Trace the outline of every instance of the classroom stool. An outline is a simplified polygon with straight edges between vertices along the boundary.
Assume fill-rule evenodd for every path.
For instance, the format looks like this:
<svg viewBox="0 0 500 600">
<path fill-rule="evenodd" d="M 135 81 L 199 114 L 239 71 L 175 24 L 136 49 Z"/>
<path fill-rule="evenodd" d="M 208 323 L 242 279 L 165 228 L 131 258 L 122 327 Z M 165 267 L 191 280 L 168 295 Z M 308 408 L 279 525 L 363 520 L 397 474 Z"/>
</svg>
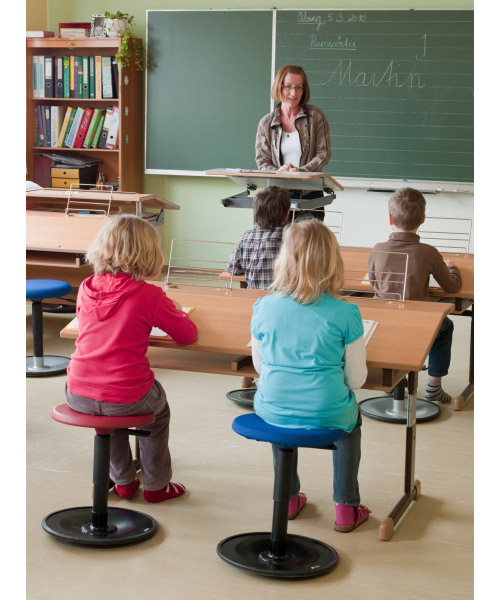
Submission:
<svg viewBox="0 0 500 600">
<path fill-rule="evenodd" d="M 93 489 L 93 505 L 65 509 L 51 513 L 42 520 L 42 526 L 45 531 L 65 541 L 80 544 L 98 546 L 114 546 L 134 543 L 149 539 L 157 530 L 157 521 L 150 516 L 135 510 L 120 508 L 108 508 L 109 469 L 110 453 L 110 429 L 121 434 L 148 437 L 151 432 L 139 430 L 131 430 L 127 428 L 147 425 L 153 423 L 155 419 L 154 413 L 129 416 L 111 416 L 91 415 L 78 412 L 65 404 L 53 408 L 52 418 L 61 423 L 81 427 L 95 428 L 96 432 L 94 440 Z"/>
<path fill-rule="evenodd" d="M 233 390 L 227 393 L 226 394 L 226 398 L 236 403 L 249 407 L 253 407 L 255 393 L 257 392 L 255 388 L 250 389 L 241 389 Z"/>
<path fill-rule="evenodd" d="M 26 376 L 31 377 L 38 377 L 55 375 L 66 373 L 67 367 L 70 361 L 67 357 L 43 355 L 43 313 L 42 300 L 49 298 L 59 298 L 72 292 L 70 284 L 62 281 L 46 279 L 26 279 L 26 299 L 32 301 L 32 322 L 34 349 L 34 356 L 26 356 Z"/>
<path fill-rule="evenodd" d="M 236 567 L 261 575 L 282 578 L 306 578 L 324 574 L 331 570 L 338 562 L 338 555 L 332 547 L 318 540 L 298 535 L 287 534 L 288 520 L 288 509 L 293 471 L 293 449 L 300 447 L 335 449 L 334 443 L 343 435 L 341 430 L 312 430 L 283 428 L 274 426 L 267 423 L 254 413 L 237 416 L 233 422 L 232 427 L 235 432 L 246 438 L 278 444 L 273 497 L 274 503 L 272 526 L 272 531 L 239 534 L 224 539 L 217 545 L 217 553 L 223 560 Z"/>
<path fill-rule="evenodd" d="M 408 385 L 405 379 L 394 388 L 393 396 L 387 396 L 374 397 L 363 400 L 358 404 L 361 414 L 373 419 L 390 423 L 406 424 L 407 420 L 407 406 L 408 398 L 405 399 L 405 387 Z M 441 408 L 436 404 L 428 400 L 416 398 L 416 423 L 423 423 L 436 419 L 441 413 Z"/>
</svg>

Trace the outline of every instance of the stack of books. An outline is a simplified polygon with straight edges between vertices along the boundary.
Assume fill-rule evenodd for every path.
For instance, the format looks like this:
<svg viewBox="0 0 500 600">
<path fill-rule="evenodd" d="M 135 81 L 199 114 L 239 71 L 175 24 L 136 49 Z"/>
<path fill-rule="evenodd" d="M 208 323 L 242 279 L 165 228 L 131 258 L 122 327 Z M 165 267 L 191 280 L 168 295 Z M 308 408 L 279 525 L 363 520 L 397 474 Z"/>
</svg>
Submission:
<svg viewBox="0 0 500 600">
<path fill-rule="evenodd" d="M 107 99 L 118 98 L 119 92 L 119 67 L 115 56 L 55 56 L 33 55 L 33 83 L 32 90 L 34 98 L 74 98 Z"/>
<path fill-rule="evenodd" d="M 119 107 L 110 105 L 107 109 L 87 107 L 68 107 L 45 105 L 37 105 L 35 109 L 35 146 L 39 147 L 66 148 L 105 149 L 113 150 L 117 148 L 119 125 Z"/>
<path fill-rule="evenodd" d="M 81 22 L 69 22 L 65 23 L 59 23 L 59 37 L 85 38 L 90 36 L 91 23 Z"/>
<path fill-rule="evenodd" d="M 40 30 L 35 31 L 31 30 L 32 31 L 26 31 L 26 38 L 41 38 L 54 37 L 54 32 L 50 31 L 46 31 Z"/>
</svg>

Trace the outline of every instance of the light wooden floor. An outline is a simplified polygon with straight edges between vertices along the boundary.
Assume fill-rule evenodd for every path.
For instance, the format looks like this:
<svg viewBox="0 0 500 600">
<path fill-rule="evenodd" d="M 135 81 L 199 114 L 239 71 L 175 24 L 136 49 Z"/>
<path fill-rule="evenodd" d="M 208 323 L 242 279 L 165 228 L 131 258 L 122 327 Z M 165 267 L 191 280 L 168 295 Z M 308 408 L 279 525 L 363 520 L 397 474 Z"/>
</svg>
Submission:
<svg viewBox="0 0 500 600">
<path fill-rule="evenodd" d="M 107 597 L 125 600 L 141 597 L 219 600 L 226 598 L 288 600 L 307 598 L 346 598 L 350 600 L 469 599 L 473 594 L 473 400 L 459 413 L 445 405 L 438 420 L 418 426 L 416 473 L 422 484 L 422 497 L 410 507 L 390 543 L 377 540 L 377 528 L 402 494 L 405 427 L 364 419 L 362 431 L 362 459 L 359 479 L 362 501 L 374 512 L 368 522 L 350 534 L 334 533 L 331 493 L 331 455 L 321 450 L 301 450 L 299 465 L 303 490 L 310 500 L 300 517 L 289 524 L 289 532 L 321 539 L 335 548 L 340 558 L 336 569 L 323 577 L 302 581 L 283 581 L 260 578 L 227 565 L 215 554 L 220 539 L 240 532 L 269 530 L 271 520 L 273 471 L 269 445 L 243 439 L 232 432 L 231 422 L 243 409 L 224 398 L 227 391 L 239 387 L 239 378 L 161 370 L 155 374 L 165 387 L 172 412 L 171 443 L 175 481 L 183 482 L 189 491 L 184 497 L 155 505 L 145 503 L 141 495 L 129 502 L 110 494 L 110 506 L 129 506 L 148 513 L 158 520 L 161 529 L 152 539 L 134 546 L 105 549 L 82 547 L 62 543 L 46 534 L 39 525 L 43 516 L 54 510 L 91 503 L 93 435 L 90 431 L 58 424 L 50 419 L 51 407 L 64 401 L 65 376 L 27 379 L 27 596 L 31 600 L 94 600 Z M 445 389 L 455 396 L 464 388 L 468 371 L 469 318 L 455 318 L 454 355 Z M 70 356 L 74 343 L 58 338 L 59 331 L 73 316 L 44 314 L 45 352 Z M 31 354 L 31 317 L 27 315 L 27 354 Z M 365 389 L 357 395 L 359 400 L 375 394 Z M 419 388 L 422 396 L 427 376 L 422 373 Z"/>
</svg>

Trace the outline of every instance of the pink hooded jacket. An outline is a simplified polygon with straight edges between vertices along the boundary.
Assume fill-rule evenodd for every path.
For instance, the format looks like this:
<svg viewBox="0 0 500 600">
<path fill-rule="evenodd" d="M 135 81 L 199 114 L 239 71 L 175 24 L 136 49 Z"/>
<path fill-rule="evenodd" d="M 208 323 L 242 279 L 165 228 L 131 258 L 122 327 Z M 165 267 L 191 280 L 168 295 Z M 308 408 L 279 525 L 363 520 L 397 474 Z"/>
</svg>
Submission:
<svg viewBox="0 0 500 600">
<path fill-rule="evenodd" d="M 177 309 L 161 288 L 133 278 L 125 274 L 109 274 L 95 275 L 83 281 L 78 292 L 77 309 L 79 336 L 76 342 L 76 350 L 71 357 L 67 380 L 68 389 L 73 393 L 100 401 L 118 403 L 134 403 L 147 393 L 155 380 L 146 355 L 150 332 L 154 325 L 170 335 L 174 342 L 181 345 L 193 343 L 197 337 L 197 328 L 188 315 Z"/>
</svg>

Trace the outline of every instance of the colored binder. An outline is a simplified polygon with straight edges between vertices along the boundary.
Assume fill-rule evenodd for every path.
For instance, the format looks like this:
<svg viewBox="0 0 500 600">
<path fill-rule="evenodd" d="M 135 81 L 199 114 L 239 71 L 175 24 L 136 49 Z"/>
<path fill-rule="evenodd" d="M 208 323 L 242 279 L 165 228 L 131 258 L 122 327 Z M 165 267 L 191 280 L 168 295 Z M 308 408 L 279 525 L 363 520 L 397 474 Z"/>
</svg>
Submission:
<svg viewBox="0 0 500 600">
<path fill-rule="evenodd" d="M 33 67 L 32 80 L 32 96 L 35 98 L 39 97 L 38 96 L 38 58 L 40 58 L 36 55 L 33 55 L 32 62 Z"/>
<path fill-rule="evenodd" d="M 74 87 L 73 96 L 71 97 L 78 98 L 78 71 L 79 67 L 78 62 L 78 57 L 74 57 L 74 68 L 73 72 L 74 80 Z"/>
<path fill-rule="evenodd" d="M 50 147 L 51 145 L 51 113 L 49 104 L 44 106 L 44 131 L 46 142 L 45 146 Z"/>
<path fill-rule="evenodd" d="M 94 138 L 91 145 L 92 148 L 97 148 L 100 138 L 105 118 L 105 114 L 102 114 L 99 120 L 99 124 L 98 124 Z"/>
<path fill-rule="evenodd" d="M 54 64 L 55 71 L 55 98 L 64 98 L 63 79 L 63 56 L 55 56 L 55 66 Z"/>
<path fill-rule="evenodd" d="M 89 60 L 89 98 L 94 99 L 95 99 L 95 57 L 90 55 Z"/>
<path fill-rule="evenodd" d="M 34 145 L 35 147 L 39 147 L 41 146 L 40 139 L 40 132 L 38 124 L 38 115 L 37 108 L 39 107 L 35 107 L 35 117 L 34 121 L 35 131 L 35 140 Z"/>
<path fill-rule="evenodd" d="M 65 113 L 65 106 L 56 106 L 54 105 L 50 107 L 51 117 L 51 147 L 57 147 L 59 134 L 62 126 L 64 111 Z"/>
<path fill-rule="evenodd" d="M 105 149 L 115 149 L 118 137 L 119 121 L 119 109 L 116 105 L 113 109 L 113 112 L 110 120 L 107 138 Z"/>
<path fill-rule="evenodd" d="M 44 56 L 44 62 L 45 98 L 54 98 L 54 83 L 53 74 L 54 70 L 53 65 L 53 56 Z"/>
<path fill-rule="evenodd" d="M 39 56 L 38 59 L 38 98 L 45 98 L 45 83 L 44 70 L 45 72 L 44 65 L 44 56 Z"/>
<path fill-rule="evenodd" d="M 93 115 L 94 109 L 87 107 L 83 116 L 81 124 L 77 132 L 74 144 L 74 147 L 78 148 L 82 147 Z"/>
<path fill-rule="evenodd" d="M 83 98 L 83 57 L 79 56 L 81 57 L 78 57 L 78 75 L 77 79 L 78 93 L 78 98 Z"/>
<path fill-rule="evenodd" d="M 65 143 L 66 147 L 70 147 L 70 148 L 74 147 L 75 142 L 77 133 L 81 124 L 84 114 L 84 109 L 80 107 L 76 108 L 76 113 L 67 139 Z"/>
<path fill-rule="evenodd" d="M 113 111 L 113 107 L 107 107 L 105 118 L 102 129 L 101 134 L 98 145 L 98 148 L 105 149 L 106 145 L 110 122 Z"/>
<path fill-rule="evenodd" d="M 76 108 L 72 108 L 71 110 L 71 114 L 69 120 L 65 133 L 63 141 L 62 147 L 66 147 L 67 141 L 68 138 L 72 127 L 77 110 Z"/>
<path fill-rule="evenodd" d="M 102 99 L 108 99 L 113 98 L 112 78 L 111 67 L 111 56 L 102 56 L 101 67 L 102 65 Z"/>
<path fill-rule="evenodd" d="M 118 99 L 119 95 L 119 68 L 118 63 L 115 56 L 113 56 L 111 60 L 112 72 L 113 97 Z"/>
<path fill-rule="evenodd" d="M 43 106 L 39 105 L 36 106 L 36 111 L 38 126 L 39 138 L 40 142 L 40 146 L 45 146 L 45 136 L 43 124 L 44 119 L 43 112 Z"/>
<path fill-rule="evenodd" d="M 69 70 L 70 66 L 70 60 L 69 56 L 64 56 L 63 59 L 63 98 L 70 98 L 70 74 Z"/>
<path fill-rule="evenodd" d="M 83 143 L 83 148 L 89 148 L 94 138 L 100 118 L 102 114 L 102 109 L 95 109 L 90 122 L 85 139 Z"/>
<path fill-rule="evenodd" d="M 83 66 L 83 70 L 82 68 L 83 75 L 82 98 L 88 99 L 90 90 L 89 87 L 89 56 L 82 56 Z"/>
<path fill-rule="evenodd" d="M 101 60 L 101 56 L 95 56 L 95 73 L 96 95 L 96 99 L 102 99 L 102 75 Z"/>
<path fill-rule="evenodd" d="M 69 97 L 72 98 L 74 97 L 75 81 L 75 76 L 74 70 L 75 58 L 72 54 L 69 58 L 70 58 L 69 71 L 69 82 L 70 80 L 69 87 L 70 93 Z"/>
<path fill-rule="evenodd" d="M 58 136 L 57 143 L 57 147 L 63 147 L 63 143 L 65 135 L 69 122 L 73 110 L 71 107 L 67 107 L 65 116 Z"/>
</svg>

